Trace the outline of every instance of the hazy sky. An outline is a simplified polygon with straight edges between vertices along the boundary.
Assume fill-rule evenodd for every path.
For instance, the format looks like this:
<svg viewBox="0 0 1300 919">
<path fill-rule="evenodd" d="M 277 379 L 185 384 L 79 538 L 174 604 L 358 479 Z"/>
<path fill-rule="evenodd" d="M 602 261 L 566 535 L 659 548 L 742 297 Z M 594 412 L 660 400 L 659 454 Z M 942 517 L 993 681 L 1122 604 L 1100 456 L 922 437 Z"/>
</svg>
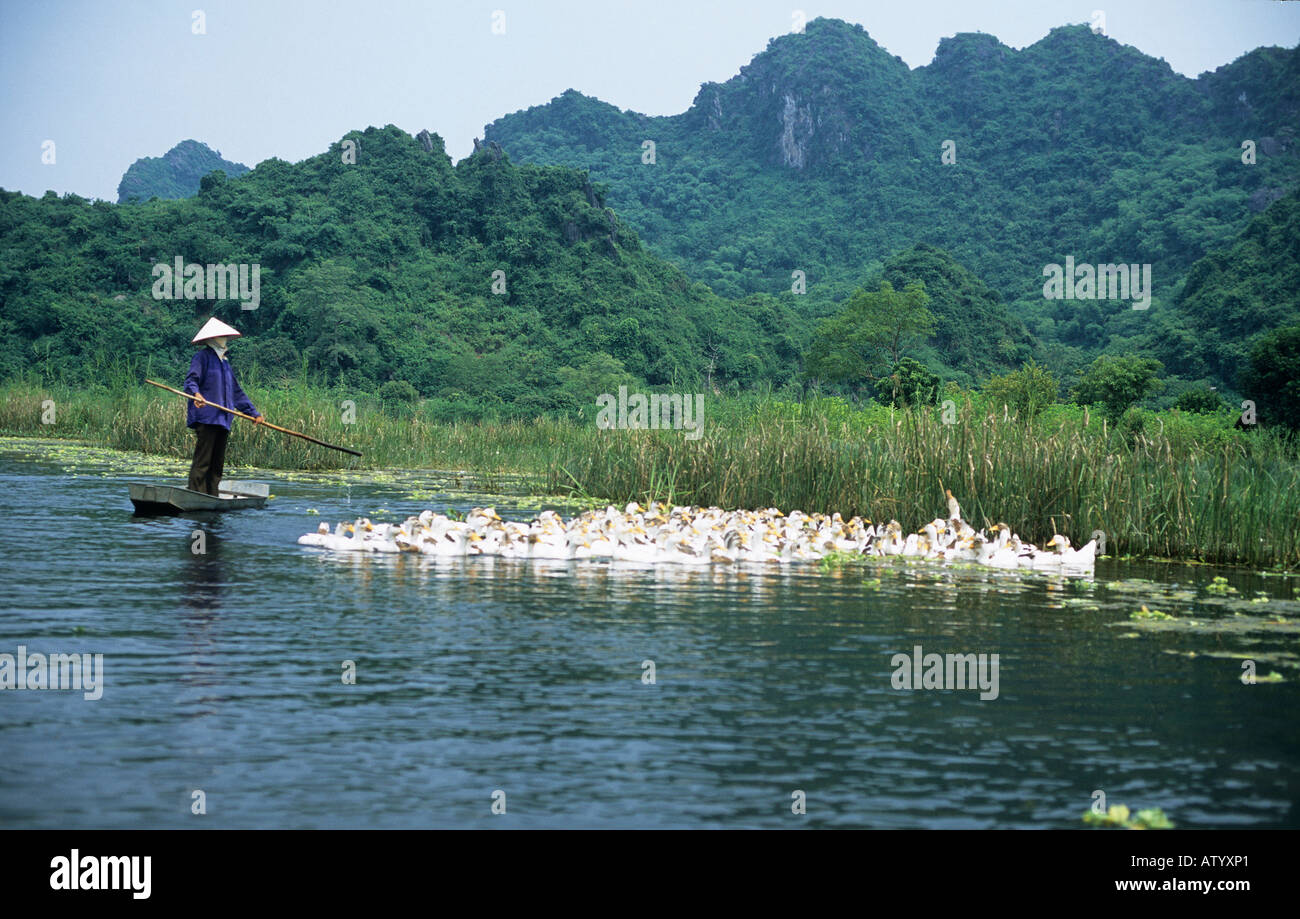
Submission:
<svg viewBox="0 0 1300 919">
<path fill-rule="evenodd" d="M 985 31 L 1016 49 L 1034 43 L 1056 25 L 1090 22 L 1095 9 L 1104 9 L 1107 33 L 1190 76 L 1222 66 L 1257 46 L 1300 44 L 1300 3 L 1269 0 L 1001 0 L 862 0 L 855 2 L 656 0 L 368 0 L 361 2 L 286 0 L 0 0 L 0 73 L 5 91 L 0 117 L 0 187 L 40 195 L 47 189 L 115 200 L 120 176 L 137 157 L 161 155 L 184 138 L 202 140 L 230 159 L 252 165 L 274 155 L 293 162 L 318 153 L 349 130 L 393 123 L 413 134 L 424 127 L 442 135 L 453 158 L 466 156 L 485 124 L 504 114 L 547 101 L 571 87 L 626 109 L 660 115 L 685 111 L 702 82 L 728 80 L 775 36 L 791 30 L 794 10 L 861 23 L 876 41 L 914 67 L 929 63 L 940 38 L 964 31 Z M 56 163 L 42 164 L 42 143 L 54 140 Z M 206 34 L 193 34 L 195 9 L 204 12 Z M 504 12 L 504 34 L 493 34 L 494 10 Z"/>
</svg>

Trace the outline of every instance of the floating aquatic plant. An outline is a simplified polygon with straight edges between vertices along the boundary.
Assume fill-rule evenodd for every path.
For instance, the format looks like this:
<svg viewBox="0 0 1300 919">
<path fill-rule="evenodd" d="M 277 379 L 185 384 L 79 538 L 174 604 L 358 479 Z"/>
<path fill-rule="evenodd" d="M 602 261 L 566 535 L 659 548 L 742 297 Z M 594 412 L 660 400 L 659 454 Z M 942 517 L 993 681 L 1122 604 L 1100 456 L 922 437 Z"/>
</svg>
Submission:
<svg viewBox="0 0 1300 919">
<path fill-rule="evenodd" d="M 1105 815 L 1089 810 L 1083 816 L 1083 822 L 1091 826 L 1142 830 L 1151 829 L 1171 829 L 1175 826 L 1159 808 L 1139 810 L 1134 815 L 1126 805 L 1110 805 Z"/>
<path fill-rule="evenodd" d="M 826 572 L 843 568 L 849 566 L 867 564 L 868 558 L 860 553 L 843 551 L 838 549 L 833 549 L 821 558 L 818 566 L 821 571 Z"/>
<path fill-rule="evenodd" d="M 1237 589 L 1229 584 L 1226 578 L 1221 576 L 1217 576 L 1212 579 L 1210 584 L 1206 586 L 1206 590 L 1211 593 L 1222 594 L 1234 594 L 1238 593 Z"/>
</svg>

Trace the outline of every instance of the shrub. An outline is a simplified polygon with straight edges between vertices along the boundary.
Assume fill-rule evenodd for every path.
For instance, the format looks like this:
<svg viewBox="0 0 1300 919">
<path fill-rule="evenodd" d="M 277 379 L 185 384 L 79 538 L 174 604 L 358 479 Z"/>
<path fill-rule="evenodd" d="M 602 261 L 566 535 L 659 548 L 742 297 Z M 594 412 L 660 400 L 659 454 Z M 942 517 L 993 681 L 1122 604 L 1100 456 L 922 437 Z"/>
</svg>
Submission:
<svg viewBox="0 0 1300 919">
<path fill-rule="evenodd" d="M 1119 356 L 1101 355 L 1083 373 L 1080 381 L 1071 392 L 1071 397 L 1077 404 L 1101 404 L 1110 420 L 1115 424 L 1128 409 L 1158 387 L 1157 374 L 1164 369 L 1158 360 L 1130 355 Z"/>
<path fill-rule="evenodd" d="M 1194 414 L 1207 414 L 1216 412 L 1222 409 L 1225 403 L 1218 393 L 1206 386 L 1201 386 L 1184 391 L 1175 401 L 1174 406 L 1178 410 Z"/>
<path fill-rule="evenodd" d="M 932 405 L 937 402 L 941 384 L 940 378 L 915 359 L 904 357 L 895 364 L 889 378 L 876 384 L 881 394 L 881 401 L 896 407 Z"/>
<path fill-rule="evenodd" d="M 400 417 L 411 414 L 419 398 L 419 394 L 413 385 L 405 380 L 393 380 L 385 383 L 379 388 L 379 395 L 384 411 L 389 414 Z"/>
<path fill-rule="evenodd" d="M 1026 420 L 1032 419 L 1045 407 L 1055 402 L 1059 388 L 1059 381 L 1049 370 L 1032 360 L 1023 364 L 1020 370 L 989 378 L 982 388 L 991 408 L 1000 408 L 1004 406 Z"/>
</svg>

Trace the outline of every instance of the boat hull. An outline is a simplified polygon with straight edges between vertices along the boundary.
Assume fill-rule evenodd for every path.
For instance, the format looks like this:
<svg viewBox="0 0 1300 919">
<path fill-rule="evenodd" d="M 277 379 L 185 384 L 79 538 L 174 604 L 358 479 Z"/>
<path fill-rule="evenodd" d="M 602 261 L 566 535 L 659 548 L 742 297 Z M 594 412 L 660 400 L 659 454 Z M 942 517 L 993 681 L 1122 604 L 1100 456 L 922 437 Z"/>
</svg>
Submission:
<svg viewBox="0 0 1300 919">
<path fill-rule="evenodd" d="M 220 512 L 263 507 L 268 499 L 267 485 L 260 483 L 232 483 L 228 485 L 223 482 L 220 496 L 216 497 L 182 487 L 139 483 L 129 483 L 128 487 L 130 499 L 137 515 L 174 515 L 193 512 Z"/>
</svg>

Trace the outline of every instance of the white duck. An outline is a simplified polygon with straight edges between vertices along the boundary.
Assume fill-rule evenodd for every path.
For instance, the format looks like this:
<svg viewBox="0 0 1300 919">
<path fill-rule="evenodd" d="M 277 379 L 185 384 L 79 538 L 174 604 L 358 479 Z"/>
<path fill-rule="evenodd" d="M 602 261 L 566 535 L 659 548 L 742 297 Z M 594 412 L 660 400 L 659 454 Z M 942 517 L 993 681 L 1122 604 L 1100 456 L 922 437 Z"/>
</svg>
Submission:
<svg viewBox="0 0 1300 919">
<path fill-rule="evenodd" d="M 1087 568 L 1095 565 L 1096 540 L 1092 540 L 1077 550 L 1071 550 L 1069 538 L 1059 533 L 1047 545 L 1055 548 L 1062 567 L 1075 568 Z"/>
</svg>

